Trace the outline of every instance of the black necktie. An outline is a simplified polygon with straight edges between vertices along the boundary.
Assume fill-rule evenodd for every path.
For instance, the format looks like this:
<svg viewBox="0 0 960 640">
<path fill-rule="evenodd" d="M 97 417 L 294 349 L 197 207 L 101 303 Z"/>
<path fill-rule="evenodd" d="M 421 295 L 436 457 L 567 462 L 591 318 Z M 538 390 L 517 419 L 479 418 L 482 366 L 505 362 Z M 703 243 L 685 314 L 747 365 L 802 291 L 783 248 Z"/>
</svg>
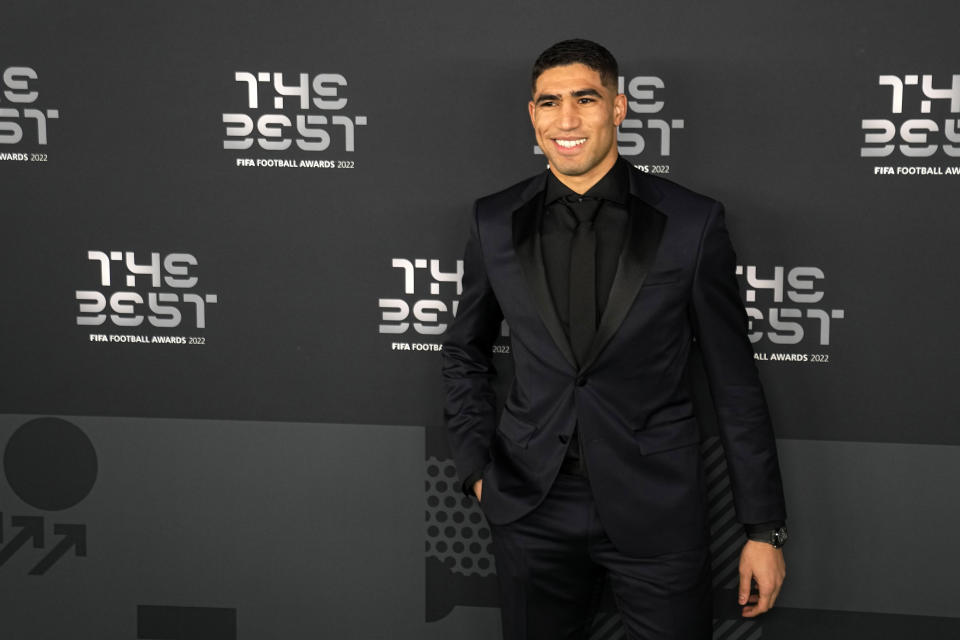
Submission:
<svg viewBox="0 0 960 640">
<path fill-rule="evenodd" d="M 569 316 L 571 345 L 579 363 L 583 364 L 596 332 L 596 238 L 593 220 L 602 200 L 571 195 L 567 195 L 564 202 L 576 219 L 577 224 L 571 245 L 569 289 Z"/>
</svg>

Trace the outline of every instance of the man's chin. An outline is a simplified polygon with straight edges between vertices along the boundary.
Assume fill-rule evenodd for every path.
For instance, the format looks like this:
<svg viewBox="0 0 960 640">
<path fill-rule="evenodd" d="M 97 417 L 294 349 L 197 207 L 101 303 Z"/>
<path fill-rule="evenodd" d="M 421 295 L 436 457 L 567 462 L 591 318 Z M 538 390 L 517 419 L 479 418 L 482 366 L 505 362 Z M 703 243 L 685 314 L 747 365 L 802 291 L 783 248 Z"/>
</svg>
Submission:
<svg viewBox="0 0 960 640">
<path fill-rule="evenodd" d="M 554 172 L 561 174 L 561 175 L 573 177 L 584 175 L 588 170 L 584 163 L 575 163 L 563 162 L 563 159 L 557 160 L 548 158 L 550 166 Z"/>
</svg>

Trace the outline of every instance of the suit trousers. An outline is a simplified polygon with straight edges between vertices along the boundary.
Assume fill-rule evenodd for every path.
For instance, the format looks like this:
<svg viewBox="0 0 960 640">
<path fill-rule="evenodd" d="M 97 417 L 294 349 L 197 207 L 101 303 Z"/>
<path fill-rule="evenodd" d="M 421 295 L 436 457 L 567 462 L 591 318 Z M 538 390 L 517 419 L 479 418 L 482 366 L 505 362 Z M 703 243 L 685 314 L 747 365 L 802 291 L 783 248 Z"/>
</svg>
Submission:
<svg viewBox="0 0 960 640">
<path fill-rule="evenodd" d="M 710 640 L 712 611 L 708 547 L 643 558 L 629 557 L 617 550 L 605 533 L 594 504 L 588 479 L 580 476 L 561 473 L 545 499 L 535 510 L 515 522 L 491 527 L 500 591 L 504 640 L 555 640 L 588 638 L 593 618 L 599 606 L 604 580 L 607 575 L 629 639 L 684 640 Z"/>
</svg>

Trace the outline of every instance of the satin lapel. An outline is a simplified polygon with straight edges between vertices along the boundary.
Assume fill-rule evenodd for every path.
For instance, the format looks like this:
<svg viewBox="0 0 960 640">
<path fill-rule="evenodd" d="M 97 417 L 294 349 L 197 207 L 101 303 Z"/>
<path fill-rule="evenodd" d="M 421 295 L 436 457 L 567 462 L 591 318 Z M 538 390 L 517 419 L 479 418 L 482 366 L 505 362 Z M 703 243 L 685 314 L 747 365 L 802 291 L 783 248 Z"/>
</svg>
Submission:
<svg viewBox="0 0 960 640">
<path fill-rule="evenodd" d="M 656 256 L 666 222 L 665 215 L 633 195 L 630 199 L 627 235 L 604 313 L 600 321 L 597 332 L 581 370 L 588 369 L 622 324 L 642 286 Z"/>
<path fill-rule="evenodd" d="M 543 323 L 559 349 L 571 365 L 576 368 L 575 358 L 557 314 L 546 277 L 541 248 L 539 226 L 542 213 L 542 205 L 541 198 L 535 197 L 526 202 L 513 213 L 513 233 L 514 247 L 531 293 L 534 304 Z"/>
</svg>

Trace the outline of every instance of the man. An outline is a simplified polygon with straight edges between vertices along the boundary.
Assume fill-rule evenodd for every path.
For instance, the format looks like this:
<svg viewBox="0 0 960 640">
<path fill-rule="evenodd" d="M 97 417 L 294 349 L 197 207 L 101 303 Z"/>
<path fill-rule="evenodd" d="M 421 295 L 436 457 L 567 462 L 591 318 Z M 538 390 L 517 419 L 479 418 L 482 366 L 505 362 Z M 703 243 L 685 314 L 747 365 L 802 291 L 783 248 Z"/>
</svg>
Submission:
<svg viewBox="0 0 960 640">
<path fill-rule="evenodd" d="M 501 594 L 504 637 L 552 639 L 586 637 L 604 575 L 608 577 L 630 638 L 710 638 L 711 607 L 704 481 L 686 369 L 693 340 L 699 343 L 716 408 L 738 515 L 751 536 L 741 552 L 739 598 L 745 617 L 755 616 L 772 607 L 785 574 L 783 551 L 785 509 L 773 433 L 746 332 L 746 319 L 734 274 L 736 260 L 726 232 L 721 204 L 663 179 L 637 171 L 617 155 L 617 128 L 626 114 L 626 97 L 617 93 L 618 65 L 606 48 L 587 40 L 570 40 L 551 46 L 535 62 L 529 112 L 538 143 L 549 161 L 549 171 L 477 201 L 464 260 L 463 295 L 442 349 L 448 435 L 465 490 L 478 498 L 491 526 Z M 504 317 L 510 326 L 515 373 L 501 417 L 496 414 L 491 347 Z"/>
</svg>

